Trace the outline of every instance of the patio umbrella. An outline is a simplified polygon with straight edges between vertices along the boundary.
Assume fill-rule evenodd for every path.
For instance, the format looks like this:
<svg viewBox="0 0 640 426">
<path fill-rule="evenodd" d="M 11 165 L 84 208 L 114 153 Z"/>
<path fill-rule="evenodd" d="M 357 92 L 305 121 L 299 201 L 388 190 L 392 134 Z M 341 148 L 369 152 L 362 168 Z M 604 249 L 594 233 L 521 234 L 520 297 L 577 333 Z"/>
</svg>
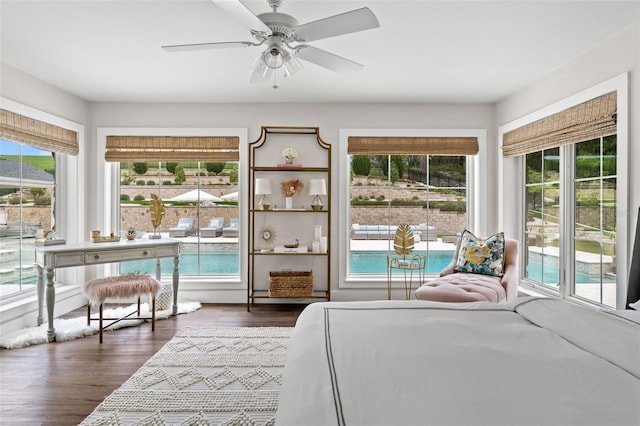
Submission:
<svg viewBox="0 0 640 426">
<path fill-rule="evenodd" d="M 201 201 L 208 201 L 215 202 L 224 201 L 218 197 L 201 190 L 197 189 L 179 195 L 171 198 L 167 201 L 190 201 L 194 202 Z"/>
<path fill-rule="evenodd" d="M 225 201 L 238 201 L 238 191 L 234 191 L 236 192 L 229 193 L 221 196 L 220 198 Z"/>
</svg>

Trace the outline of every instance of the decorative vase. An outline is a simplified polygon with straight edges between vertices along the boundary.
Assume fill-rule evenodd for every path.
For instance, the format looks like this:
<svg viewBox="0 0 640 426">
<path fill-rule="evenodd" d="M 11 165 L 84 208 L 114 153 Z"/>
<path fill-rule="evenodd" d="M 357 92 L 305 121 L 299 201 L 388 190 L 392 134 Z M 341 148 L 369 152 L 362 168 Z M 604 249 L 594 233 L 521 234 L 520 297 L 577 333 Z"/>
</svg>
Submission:
<svg viewBox="0 0 640 426">
<path fill-rule="evenodd" d="M 285 203 L 286 209 L 291 209 L 293 208 L 292 197 L 285 197 Z"/>
<path fill-rule="evenodd" d="M 287 156 L 286 158 L 285 156 L 285 163 L 288 164 L 292 164 L 293 162 L 293 157 L 291 157 Z"/>
<path fill-rule="evenodd" d="M 126 235 L 128 240 L 134 240 L 136 237 L 136 232 L 135 228 L 129 228 L 127 229 L 127 233 Z"/>
</svg>

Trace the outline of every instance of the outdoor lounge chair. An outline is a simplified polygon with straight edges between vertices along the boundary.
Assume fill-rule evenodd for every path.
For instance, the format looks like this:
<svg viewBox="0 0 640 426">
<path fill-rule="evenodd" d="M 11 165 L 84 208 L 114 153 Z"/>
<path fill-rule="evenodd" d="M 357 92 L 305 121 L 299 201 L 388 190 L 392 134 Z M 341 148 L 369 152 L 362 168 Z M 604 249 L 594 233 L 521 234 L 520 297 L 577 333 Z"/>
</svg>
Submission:
<svg viewBox="0 0 640 426">
<path fill-rule="evenodd" d="M 200 229 L 200 236 L 203 237 L 209 237 L 209 238 L 221 236 L 223 233 L 223 228 L 224 218 L 220 217 L 211 218 L 207 226 Z"/>
<path fill-rule="evenodd" d="M 239 222 L 239 218 L 231 218 L 230 221 L 229 227 L 224 227 L 222 236 L 225 237 L 238 237 Z"/>
<path fill-rule="evenodd" d="M 194 224 L 194 218 L 180 218 L 177 226 L 169 229 L 169 237 L 173 238 L 174 237 L 184 237 L 196 234 L 195 233 Z"/>
</svg>

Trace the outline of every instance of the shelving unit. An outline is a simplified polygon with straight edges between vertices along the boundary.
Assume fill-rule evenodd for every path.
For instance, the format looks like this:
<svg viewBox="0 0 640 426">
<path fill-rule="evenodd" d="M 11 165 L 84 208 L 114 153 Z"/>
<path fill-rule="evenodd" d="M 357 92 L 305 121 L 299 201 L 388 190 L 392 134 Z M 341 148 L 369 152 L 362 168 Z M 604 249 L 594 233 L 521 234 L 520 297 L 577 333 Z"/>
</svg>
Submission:
<svg viewBox="0 0 640 426">
<path fill-rule="evenodd" d="M 262 126 L 260 138 L 249 144 L 249 170 L 248 271 L 247 310 L 258 300 L 283 301 L 287 299 L 296 299 L 308 303 L 316 299 L 331 300 L 331 286 L 331 145 L 321 140 L 318 127 L 280 127 Z M 309 296 L 281 296 L 273 297 L 269 295 L 269 272 L 283 272 L 287 271 L 312 271 L 313 279 L 312 290 Z M 311 206 L 314 196 L 309 194 L 310 179 L 324 179 L 326 184 L 326 195 L 322 196 L 323 206 L 321 210 L 313 210 Z M 293 205 L 290 209 L 285 208 L 285 198 L 281 191 L 281 182 L 299 179 L 304 187 L 292 197 Z M 262 194 L 256 194 L 256 179 L 264 179 L 271 182 L 272 194 L 268 194 L 270 209 L 264 209 L 259 204 Z M 294 148 L 298 154 L 294 165 L 286 164 L 282 156 L 284 148 Z M 291 248 L 286 252 L 274 252 L 277 246 L 292 245 L 297 241 L 299 245 L 297 249 Z M 272 238 L 262 238 L 266 235 Z"/>
</svg>

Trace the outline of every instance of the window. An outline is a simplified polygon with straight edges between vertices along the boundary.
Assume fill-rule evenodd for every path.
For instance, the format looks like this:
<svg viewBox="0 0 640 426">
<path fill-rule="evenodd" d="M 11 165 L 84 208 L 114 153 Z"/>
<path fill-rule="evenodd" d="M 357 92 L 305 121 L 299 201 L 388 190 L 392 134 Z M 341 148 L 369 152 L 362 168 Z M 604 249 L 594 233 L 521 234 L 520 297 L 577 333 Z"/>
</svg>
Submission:
<svg viewBox="0 0 640 426">
<path fill-rule="evenodd" d="M 83 208 L 77 207 L 75 212 L 65 215 L 60 212 L 66 210 L 67 203 L 75 201 L 76 197 L 58 193 L 56 175 L 70 178 L 77 169 L 77 161 L 70 161 L 68 157 L 77 155 L 79 150 L 79 135 L 83 131 L 81 126 L 3 98 L 0 114 L 0 296 L 4 302 L 11 303 L 23 293 L 34 289 L 36 282 L 35 252 L 34 247 L 36 234 L 52 231 L 60 233 L 62 238 L 76 237 L 76 229 L 68 226 L 69 221 L 77 220 L 76 214 Z M 70 274 L 56 274 L 56 282 L 71 278 Z"/>
<path fill-rule="evenodd" d="M 525 251 L 526 255 L 525 278 L 558 293 L 562 282 L 569 295 L 612 307 L 616 306 L 616 275 L 615 258 L 616 236 L 616 192 L 617 186 L 616 163 L 617 156 L 616 135 L 609 136 L 526 155 L 526 208 Z M 560 226 L 571 230 L 571 254 L 565 259 L 561 254 Z M 565 191 L 563 186 L 569 186 L 573 190 Z M 567 206 L 567 212 L 562 212 L 561 206 Z M 561 271 L 567 271 L 563 281 Z M 568 200 L 560 200 L 567 193 Z M 566 168 L 560 168 L 560 164 L 567 164 Z"/>
<path fill-rule="evenodd" d="M 455 248 L 456 236 L 467 227 L 467 160 L 465 156 L 446 156 L 416 155 L 410 156 L 388 155 L 351 155 L 350 216 L 351 223 L 350 238 L 349 274 L 354 275 L 387 274 L 386 256 L 393 253 L 393 242 L 396 227 L 401 224 L 410 224 L 416 242 L 414 253 L 427 255 L 427 273 L 439 273 L 451 260 Z"/>
<path fill-rule="evenodd" d="M 148 237 L 154 233 L 149 211 L 149 202 L 152 194 L 158 195 L 165 207 L 165 215 L 157 232 L 164 236 L 183 240 L 180 262 L 180 275 L 239 275 L 238 228 L 232 229 L 232 224 L 238 219 L 238 162 L 205 163 L 195 162 L 157 162 L 143 163 L 121 162 L 120 167 L 120 229 L 136 228 L 139 237 Z M 120 272 L 136 272 L 153 273 L 155 269 L 155 260 L 122 262 Z M 173 270 L 173 259 L 167 258 L 162 260 L 162 274 L 171 274 Z M 194 220 L 190 229 L 179 229 L 180 221 Z"/>
<path fill-rule="evenodd" d="M 351 178 L 347 191 L 347 196 L 350 203 L 348 214 L 349 233 L 345 246 L 349 247 L 349 255 L 346 260 L 346 271 L 350 279 L 387 279 L 387 255 L 394 253 L 393 241 L 398 224 L 409 224 L 415 239 L 414 253 L 426 255 L 427 259 L 427 273 L 438 274 L 452 259 L 457 235 L 467 227 L 469 222 L 468 212 L 470 165 L 469 156 L 478 153 L 478 137 L 433 137 L 411 136 L 381 137 L 349 136 L 347 151 Z"/>
<path fill-rule="evenodd" d="M 626 224 L 619 222 L 621 205 L 617 195 L 626 193 L 625 179 L 619 179 L 619 174 L 627 171 L 617 159 L 624 157 L 626 143 L 620 144 L 618 130 L 619 109 L 626 115 L 626 105 L 616 100 L 624 97 L 609 89 L 605 94 L 585 100 L 579 103 L 503 134 L 503 149 L 506 156 L 517 154 L 524 178 L 522 203 L 524 282 L 544 291 L 548 291 L 562 298 L 572 298 L 593 304 L 616 307 L 622 292 L 617 284 L 619 257 L 625 250 L 626 244 L 620 244 L 616 234 L 626 228 Z"/>
<path fill-rule="evenodd" d="M 55 173 L 55 155 L 51 152 L 20 143 L 6 140 L 0 140 L 0 279 L 0 296 L 5 296 L 26 290 L 35 288 L 36 278 L 34 243 L 37 230 L 50 230 L 54 228 Z"/>
<path fill-rule="evenodd" d="M 156 235 L 181 239 L 183 243 L 180 260 L 180 272 L 182 276 L 238 276 L 240 261 L 238 217 L 239 169 L 239 137 L 211 136 L 112 136 L 106 136 L 106 159 L 115 163 L 118 177 L 120 206 L 118 224 L 121 234 L 130 228 L 135 228 L 140 238 Z M 151 273 L 155 271 L 155 260 L 122 262 L 120 266 L 121 272 L 138 272 Z M 161 199 L 165 210 L 160 226 L 156 229 L 152 224 L 149 205 L 153 194 Z M 162 259 L 161 264 L 163 274 L 171 274 L 173 269 L 172 259 Z"/>
</svg>

